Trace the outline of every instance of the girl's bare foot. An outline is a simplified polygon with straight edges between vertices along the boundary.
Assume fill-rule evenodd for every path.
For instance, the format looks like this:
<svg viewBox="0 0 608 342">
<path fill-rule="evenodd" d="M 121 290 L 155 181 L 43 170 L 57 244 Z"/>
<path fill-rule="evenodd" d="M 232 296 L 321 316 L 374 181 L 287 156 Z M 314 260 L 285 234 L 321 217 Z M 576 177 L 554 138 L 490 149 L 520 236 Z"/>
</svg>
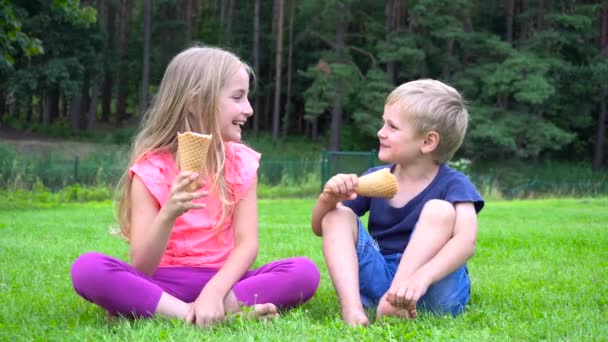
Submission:
<svg viewBox="0 0 608 342">
<path fill-rule="evenodd" d="M 378 305 L 377 311 L 376 320 L 380 320 L 384 317 L 397 317 L 403 319 L 415 319 L 417 316 L 417 311 L 415 306 L 411 307 L 396 307 L 391 304 L 383 297 L 380 301 Z"/>
<path fill-rule="evenodd" d="M 261 319 L 274 318 L 280 316 L 277 308 L 274 304 L 270 303 L 265 304 L 258 304 L 251 306 L 247 313 L 248 317 L 256 319 Z"/>
<path fill-rule="evenodd" d="M 352 309 L 354 310 L 342 309 L 342 318 L 348 325 L 352 327 L 365 326 L 369 326 L 369 320 L 363 308 Z"/>
</svg>

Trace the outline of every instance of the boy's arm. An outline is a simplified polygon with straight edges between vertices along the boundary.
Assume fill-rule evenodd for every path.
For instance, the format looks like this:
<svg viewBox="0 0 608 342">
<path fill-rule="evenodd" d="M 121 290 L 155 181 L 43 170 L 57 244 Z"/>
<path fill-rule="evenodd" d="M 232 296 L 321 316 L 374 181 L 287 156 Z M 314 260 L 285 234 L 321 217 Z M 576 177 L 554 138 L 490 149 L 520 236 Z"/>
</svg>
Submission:
<svg viewBox="0 0 608 342">
<path fill-rule="evenodd" d="M 341 201 L 348 200 L 352 200 L 357 197 L 355 190 L 358 183 L 358 178 L 356 174 L 337 174 L 329 180 L 325 185 L 324 190 L 319 197 L 313 211 L 311 222 L 312 229 L 315 235 L 322 236 L 322 221 L 325 215 L 332 210 L 334 210 Z"/>
<path fill-rule="evenodd" d="M 311 226 L 314 234 L 318 236 L 322 236 L 322 221 L 325 215 L 330 211 L 336 208 L 339 203 L 338 198 L 332 194 L 324 191 L 319 197 L 313 210 L 311 222 Z"/>
<path fill-rule="evenodd" d="M 456 215 L 455 220 L 454 233 L 452 237 L 440 250 L 436 255 L 413 274 L 412 278 L 420 278 L 426 281 L 430 285 L 440 280 L 467 262 L 474 254 L 476 246 L 477 232 L 478 226 L 477 221 L 477 217 L 474 205 L 470 202 L 455 203 L 455 211 Z"/>
</svg>

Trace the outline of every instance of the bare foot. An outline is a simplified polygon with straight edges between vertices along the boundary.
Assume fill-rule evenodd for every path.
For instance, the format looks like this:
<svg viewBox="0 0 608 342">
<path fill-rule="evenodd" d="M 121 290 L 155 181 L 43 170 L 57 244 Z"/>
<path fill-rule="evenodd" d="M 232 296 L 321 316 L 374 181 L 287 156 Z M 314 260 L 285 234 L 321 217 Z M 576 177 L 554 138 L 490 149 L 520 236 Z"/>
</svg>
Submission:
<svg viewBox="0 0 608 342">
<path fill-rule="evenodd" d="M 365 312 L 362 308 L 358 308 L 353 310 L 343 309 L 342 312 L 342 318 L 348 325 L 352 327 L 365 326 L 369 326 L 369 320 Z"/>
<path fill-rule="evenodd" d="M 249 318 L 260 319 L 274 318 L 280 316 L 277 308 L 274 304 L 270 303 L 265 304 L 258 304 L 254 305 L 248 310 L 247 315 Z"/>
<path fill-rule="evenodd" d="M 380 301 L 377 310 L 376 320 L 380 320 L 384 317 L 397 317 L 403 319 L 415 319 L 417 316 L 417 311 L 415 306 L 411 307 L 396 307 L 391 304 L 383 297 Z"/>
<path fill-rule="evenodd" d="M 111 323 L 115 323 L 119 318 L 118 316 L 111 313 L 107 311 L 105 313 L 105 322 L 109 324 Z"/>
</svg>

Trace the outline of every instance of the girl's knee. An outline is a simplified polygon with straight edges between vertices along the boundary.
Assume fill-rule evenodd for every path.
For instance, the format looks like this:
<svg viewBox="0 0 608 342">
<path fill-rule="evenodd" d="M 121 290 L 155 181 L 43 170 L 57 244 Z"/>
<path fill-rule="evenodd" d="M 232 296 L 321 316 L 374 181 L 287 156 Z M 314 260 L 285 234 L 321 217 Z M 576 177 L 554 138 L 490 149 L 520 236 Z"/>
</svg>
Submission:
<svg viewBox="0 0 608 342">
<path fill-rule="evenodd" d="M 320 280 L 320 273 L 318 268 L 314 262 L 308 258 L 304 257 L 296 257 L 292 258 L 293 264 L 293 274 L 295 275 L 294 280 L 298 283 L 298 287 L 300 287 L 303 301 L 306 301 L 311 298 L 317 290 Z"/>
<path fill-rule="evenodd" d="M 71 271 L 72 280 L 74 288 L 78 291 L 89 286 L 91 284 L 95 284 L 98 280 L 95 276 L 99 274 L 101 263 L 106 256 L 97 252 L 87 252 L 78 257 L 72 264 Z"/>
</svg>

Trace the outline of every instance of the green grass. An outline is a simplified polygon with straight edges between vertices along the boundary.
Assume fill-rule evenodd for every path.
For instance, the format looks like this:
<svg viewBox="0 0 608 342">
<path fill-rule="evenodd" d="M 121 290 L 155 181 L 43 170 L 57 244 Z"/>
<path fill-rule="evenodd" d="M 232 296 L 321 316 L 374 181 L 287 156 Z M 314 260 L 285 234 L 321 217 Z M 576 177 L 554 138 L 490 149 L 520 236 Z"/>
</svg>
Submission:
<svg viewBox="0 0 608 342">
<path fill-rule="evenodd" d="M 473 285 L 471 303 L 466 313 L 454 319 L 423 314 L 415 321 L 390 320 L 364 328 L 350 329 L 340 321 L 338 303 L 322 258 L 320 239 L 312 235 L 308 225 L 313 199 L 260 200 L 260 250 L 257 265 L 282 257 L 305 255 L 314 260 L 322 271 L 321 285 L 315 297 L 302 307 L 284 313 L 280 319 L 269 322 L 239 320 L 205 330 L 164 319 L 106 322 L 102 310 L 78 297 L 72 289 L 69 274 L 71 262 L 81 253 L 92 249 L 126 259 L 128 245 L 107 233 L 114 220 L 110 203 L 60 204 L 49 206 L 0 209 L 0 340 L 73 340 L 77 341 L 118 340 L 171 340 L 180 341 L 213 339 L 238 341 L 257 340 L 289 341 L 362 340 L 372 341 L 391 340 L 534 341 L 538 340 L 599 341 L 608 337 L 608 198 L 594 199 L 558 199 L 531 201 L 489 202 L 481 215 L 477 253 L 469 264 Z"/>
</svg>

